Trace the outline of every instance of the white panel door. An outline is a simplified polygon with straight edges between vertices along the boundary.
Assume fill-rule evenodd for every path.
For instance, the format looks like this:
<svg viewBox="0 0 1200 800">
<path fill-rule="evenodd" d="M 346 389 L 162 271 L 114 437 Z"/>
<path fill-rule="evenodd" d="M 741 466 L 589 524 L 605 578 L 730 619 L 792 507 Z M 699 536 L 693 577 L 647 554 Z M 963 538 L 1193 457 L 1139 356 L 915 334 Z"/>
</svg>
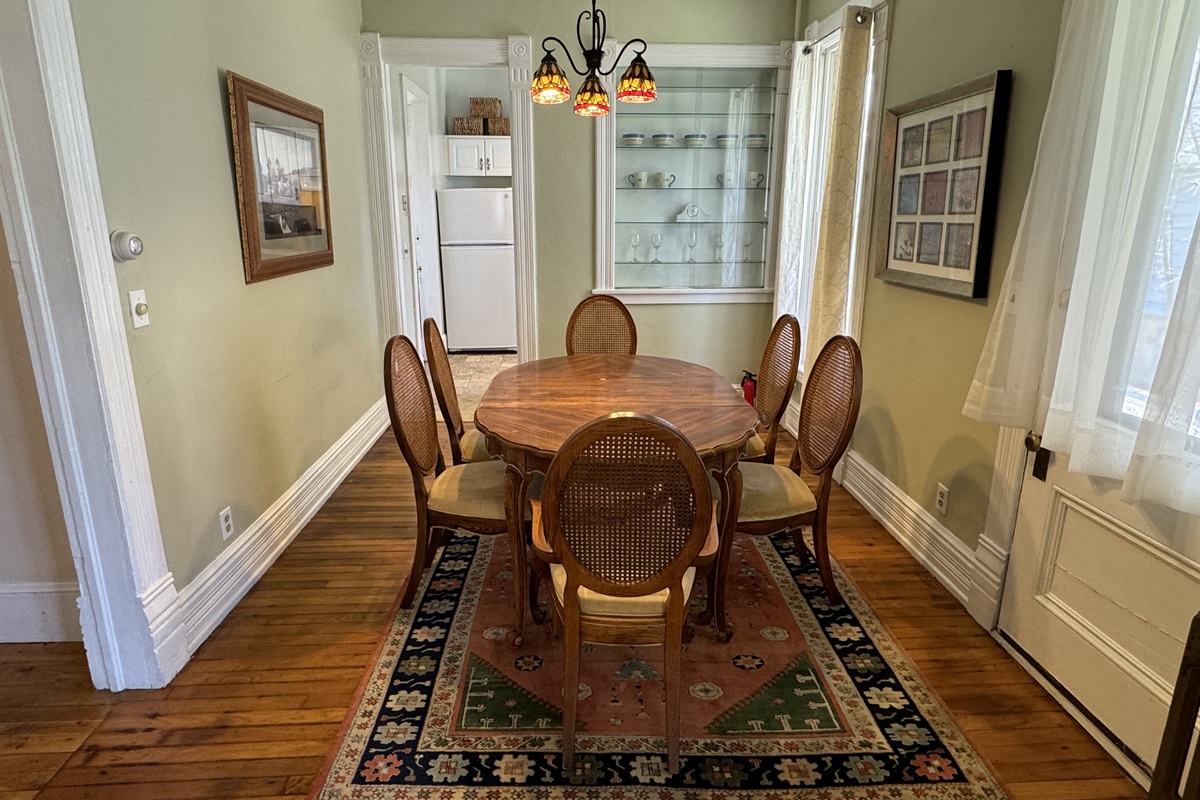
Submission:
<svg viewBox="0 0 1200 800">
<path fill-rule="evenodd" d="M 430 123 L 430 103 L 428 95 L 408 78 L 401 76 L 401 86 L 404 103 L 405 151 L 408 209 L 413 254 L 415 294 L 417 298 L 418 328 L 425 318 L 432 317 L 443 331 L 445 326 L 440 266 L 436 203 L 432 173 Z"/>
<path fill-rule="evenodd" d="M 489 176 L 512 176 L 511 143 L 510 137 L 496 137 L 486 137 L 485 142 L 485 168 Z"/>
<path fill-rule="evenodd" d="M 1063 458 L 1055 456 L 1044 482 L 1032 476 L 1034 458 L 1028 460 L 999 622 L 1000 628 L 1147 765 L 1155 762 L 1175 678 L 1191 619 L 1200 609 L 1200 570 L 1194 560 L 1200 544 L 1200 518 L 1159 508 L 1133 506 L 1121 501 L 1119 485 L 1066 471 Z"/>
<path fill-rule="evenodd" d="M 449 136 L 444 138 L 446 143 L 446 171 L 448 175 L 457 176 L 485 176 L 485 157 L 484 139 L 480 137 L 467 137 Z"/>
</svg>

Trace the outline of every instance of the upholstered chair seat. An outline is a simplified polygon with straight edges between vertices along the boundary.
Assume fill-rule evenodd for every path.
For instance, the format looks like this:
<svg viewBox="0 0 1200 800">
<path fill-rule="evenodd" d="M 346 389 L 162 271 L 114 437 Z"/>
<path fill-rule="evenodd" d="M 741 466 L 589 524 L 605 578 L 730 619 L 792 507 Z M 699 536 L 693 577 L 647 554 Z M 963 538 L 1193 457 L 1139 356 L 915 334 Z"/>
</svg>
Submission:
<svg viewBox="0 0 1200 800">
<path fill-rule="evenodd" d="M 489 453 L 485 436 L 474 428 L 465 430 L 459 441 L 462 462 L 486 462 L 492 460 L 493 456 Z"/>
<path fill-rule="evenodd" d="M 817 500 L 805 481 L 792 469 L 776 465 L 751 462 L 740 464 L 743 482 L 738 520 L 746 523 L 785 518 L 795 515 L 815 511 L 817 507 Z"/>
</svg>

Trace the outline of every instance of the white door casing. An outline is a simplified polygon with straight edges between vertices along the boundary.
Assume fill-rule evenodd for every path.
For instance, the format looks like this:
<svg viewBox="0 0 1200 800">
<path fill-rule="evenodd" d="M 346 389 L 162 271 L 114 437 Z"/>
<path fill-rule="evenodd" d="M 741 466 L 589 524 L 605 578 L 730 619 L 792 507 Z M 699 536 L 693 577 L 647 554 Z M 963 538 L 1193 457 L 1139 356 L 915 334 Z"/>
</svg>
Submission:
<svg viewBox="0 0 1200 800">
<path fill-rule="evenodd" d="M 0 195 L 0 214 L 3 220 L 80 589 L 80 620 L 92 681 L 98 688 L 117 689 L 164 686 L 188 660 L 188 648 L 177 591 L 165 560 L 117 284 L 68 0 L 0 0 Z"/>
<path fill-rule="evenodd" d="M 406 217 L 412 256 L 410 260 L 418 318 L 422 323 L 425 318 L 432 317 L 441 331 L 445 331 L 436 208 L 431 160 L 430 103 L 427 93 L 405 76 L 400 76 L 404 138 L 402 178 L 406 185 L 407 204 L 401 204 Z M 423 355 L 423 335 L 418 346 Z"/>
<path fill-rule="evenodd" d="M 531 42 L 529 36 L 511 36 L 506 39 L 430 39 L 382 37 L 376 33 L 363 33 L 360 41 L 367 138 L 367 152 L 372 228 L 380 286 L 397 286 L 380 303 L 381 319 L 388 320 L 395 332 L 406 332 L 416 341 L 420 320 L 410 319 L 400 311 L 404 306 L 404 287 L 396 280 L 400 263 L 395 210 L 400 201 L 392 180 L 393 171 L 388 143 L 393 140 L 392 95 L 386 87 L 388 68 L 399 66 L 450 67 L 497 67 L 508 68 L 510 91 L 514 244 L 517 279 L 518 359 L 524 362 L 538 358 L 537 330 L 536 241 L 533 194 L 533 157 L 532 102 L 528 93 L 533 71 Z"/>
</svg>

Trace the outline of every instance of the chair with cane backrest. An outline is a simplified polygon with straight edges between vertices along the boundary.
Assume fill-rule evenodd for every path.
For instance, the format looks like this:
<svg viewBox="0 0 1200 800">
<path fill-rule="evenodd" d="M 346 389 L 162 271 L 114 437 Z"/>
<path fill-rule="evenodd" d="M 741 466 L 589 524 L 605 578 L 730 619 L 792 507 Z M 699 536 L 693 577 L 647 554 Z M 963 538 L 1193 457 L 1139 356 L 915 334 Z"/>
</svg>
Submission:
<svg viewBox="0 0 1200 800">
<path fill-rule="evenodd" d="M 447 429 L 453 464 L 458 465 L 467 462 L 484 462 L 493 459 L 488 451 L 485 437 L 475 428 L 465 429 L 453 375 L 444 341 L 435 321 L 431 318 L 425 318 L 423 329 L 430 374 L 438 404 Z"/>
<path fill-rule="evenodd" d="M 401 607 L 410 608 L 424 570 L 431 562 L 438 543 L 431 535 L 435 529 L 461 529 L 481 534 L 504 534 L 508 532 L 504 499 L 504 463 L 499 461 L 464 464 L 446 467 L 438 440 L 437 426 L 430 390 L 421 360 L 411 341 L 406 336 L 394 336 L 386 344 L 384 366 L 385 392 L 394 435 L 412 474 L 417 514 L 416 548 L 410 574 L 402 592 Z"/>
<path fill-rule="evenodd" d="M 754 406 L 758 417 L 756 432 L 743 451 L 742 460 L 769 463 L 773 462 L 780 423 L 797 378 L 801 336 L 798 321 L 791 314 L 784 314 L 776 322 L 765 347 L 758 375 Z"/>
<path fill-rule="evenodd" d="M 833 470 L 848 445 L 858 416 L 862 391 L 862 362 L 860 350 L 854 339 L 840 334 L 830 339 L 821 350 L 804 385 L 796 448 L 787 468 L 768 463 L 741 463 L 743 484 L 736 531 L 752 535 L 768 535 L 780 531 L 791 531 L 798 554 L 808 553 L 801 530 L 802 526 L 812 525 L 814 547 L 825 591 L 831 602 L 841 604 L 841 596 L 834 581 L 829 557 L 826 528 Z M 819 489 L 815 497 L 800 475 L 802 467 L 819 476 Z M 719 562 L 727 563 L 732 536 L 722 546 Z"/>
<path fill-rule="evenodd" d="M 580 302 L 573 311 L 568 323 L 566 333 L 566 355 L 604 354 L 635 355 L 637 348 L 637 332 L 632 316 L 626 306 L 617 298 L 607 295 L 592 295 Z"/>
<path fill-rule="evenodd" d="M 533 529 L 534 554 L 549 563 L 556 619 L 561 620 L 565 635 L 563 767 L 568 774 L 573 770 L 581 642 L 663 646 L 668 763 L 672 773 L 679 768 L 680 688 L 681 647 L 689 599 L 698 563 L 715 553 L 717 546 L 711 489 L 702 461 L 689 441 L 671 424 L 646 414 L 613 414 L 585 424 L 567 439 L 548 470 L 542 502 L 534 504 Z"/>
</svg>

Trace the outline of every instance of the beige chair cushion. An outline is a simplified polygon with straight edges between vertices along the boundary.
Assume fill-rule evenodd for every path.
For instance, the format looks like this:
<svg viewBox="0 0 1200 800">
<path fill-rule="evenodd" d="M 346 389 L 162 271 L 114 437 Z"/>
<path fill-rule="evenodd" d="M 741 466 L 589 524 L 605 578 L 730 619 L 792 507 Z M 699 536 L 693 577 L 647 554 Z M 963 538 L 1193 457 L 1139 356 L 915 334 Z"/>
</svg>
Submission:
<svg viewBox="0 0 1200 800">
<path fill-rule="evenodd" d="M 666 589 L 650 595 L 629 597 L 612 596 L 599 593 L 581 586 L 578 590 L 578 594 L 581 613 L 587 616 L 598 616 L 646 618 L 664 618 L 670 591 Z M 552 581 L 559 604 L 563 603 L 567 577 L 566 570 L 561 564 L 551 563 L 550 568 Z M 695 568 L 688 568 L 683 575 L 682 585 L 685 601 L 690 595 L 695 576 Z"/>
<path fill-rule="evenodd" d="M 583 615 L 644 618 L 665 617 L 669 590 L 664 590 L 650 595 L 629 597 L 609 596 L 580 586 L 579 595 L 580 610 Z M 540 498 L 531 501 L 531 515 L 533 542 L 534 548 L 548 554 L 552 553 L 542 526 Z M 714 500 L 712 520 L 705 545 L 698 557 L 704 557 L 714 555 L 719 545 L 717 519 L 717 504 Z M 560 604 L 563 602 L 566 583 L 566 571 L 562 564 L 551 562 L 549 566 L 553 585 Z M 695 568 L 688 568 L 684 574 L 682 584 L 685 598 L 689 597 L 695 577 Z"/>
<path fill-rule="evenodd" d="M 460 440 L 460 448 L 462 460 L 468 463 L 492 461 L 493 456 L 488 452 L 486 438 L 482 433 L 472 428 L 467 428 Z"/>
<path fill-rule="evenodd" d="M 741 457 L 747 459 L 752 459 L 761 457 L 766 454 L 766 447 L 765 442 L 756 432 L 747 442 L 743 447 Z"/>
<path fill-rule="evenodd" d="M 467 463 L 449 467 L 434 480 L 429 490 L 428 507 L 437 512 L 484 519 L 505 520 L 504 497 L 505 462 L 498 460 L 491 460 L 481 463 Z M 544 476 L 535 472 L 530 478 L 527 496 L 540 497 Z M 530 519 L 532 510 L 527 499 L 526 517 Z"/>
<path fill-rule="evenodd" d="M 743 482 L 740 508 L 738 517 L 739 521 L 754 522 L 786 518 L 816 510 L 817 505 L 816 499 L 803 479 L 790 469 L 776 465 L 750 462 L 740 464 Z"/>
</svg>

